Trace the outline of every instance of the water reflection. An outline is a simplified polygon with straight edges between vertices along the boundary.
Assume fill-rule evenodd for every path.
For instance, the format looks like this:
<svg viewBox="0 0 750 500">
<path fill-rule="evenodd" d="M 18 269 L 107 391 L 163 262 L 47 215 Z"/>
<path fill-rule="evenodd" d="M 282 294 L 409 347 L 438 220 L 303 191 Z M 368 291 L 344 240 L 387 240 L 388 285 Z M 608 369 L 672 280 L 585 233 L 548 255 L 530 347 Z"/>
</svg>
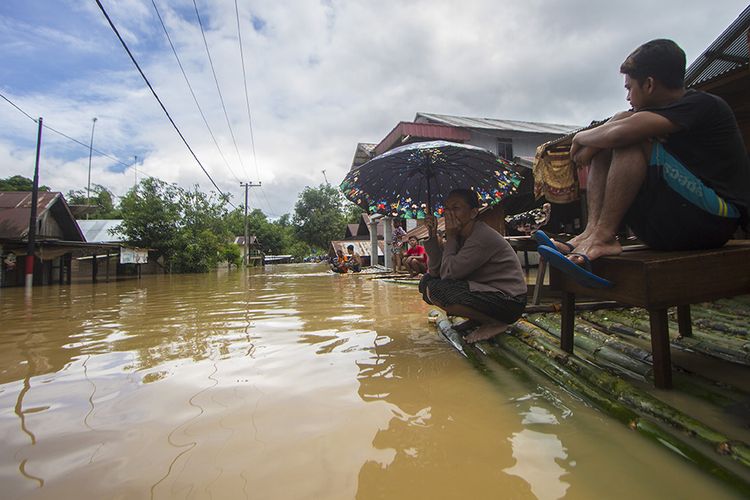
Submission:
<svg viewBox="0 0 750 500">
<path fill-rule="evenodd" d="M 595 419 L 583 428 L 573 422 L 591 413 L 577 407 L 574 418 L 570 405 L 506 370 L 491 384 L 439 339 L 426 321 L 427 309 L 413 287 L 377 282 L 364 275 L 334 275 L 314 266 L 275 266 L 263 271 L 195 276 L 162 276 L 127 282 L 36 288 L 28 308 L 22 290 L 4 290 L 0 306 L 0 433 L 5 437 L 0 452 L 0 479 L 5 497 L 78 498 L 83 490 L 91 498 L 401 498 L 557 498 L 561 495 L 596 498 L 610 492 L 595 479 L 623 471 L 642 475 L 657 470 L 673 475 L 685 471 L 642 452 L 624 430 L 622 436 Z M 653 491 L 657 477 L 620 488 L 636 497 Z M 629 449 L 639 460 L 605 461 L 609 439 L 618 452 Z M 685 491 L 698 492 L 696 475 Z"/>
</svg>

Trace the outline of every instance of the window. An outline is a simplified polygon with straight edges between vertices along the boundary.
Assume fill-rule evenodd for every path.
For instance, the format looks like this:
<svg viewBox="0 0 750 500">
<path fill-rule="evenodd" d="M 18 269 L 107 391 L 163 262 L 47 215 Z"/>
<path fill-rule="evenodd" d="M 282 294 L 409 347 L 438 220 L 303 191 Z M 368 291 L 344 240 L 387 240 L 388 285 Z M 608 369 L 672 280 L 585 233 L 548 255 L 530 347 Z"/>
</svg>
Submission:
<svg viewBox="0 0 750 500">
<path fill-rule="evenodd" d="M 508 160 L 512 160 L 514 156 L 513 155 L 513 150 L 512 139 L 499 138 L 497 142 L 497 155 Z"/>
</svg>

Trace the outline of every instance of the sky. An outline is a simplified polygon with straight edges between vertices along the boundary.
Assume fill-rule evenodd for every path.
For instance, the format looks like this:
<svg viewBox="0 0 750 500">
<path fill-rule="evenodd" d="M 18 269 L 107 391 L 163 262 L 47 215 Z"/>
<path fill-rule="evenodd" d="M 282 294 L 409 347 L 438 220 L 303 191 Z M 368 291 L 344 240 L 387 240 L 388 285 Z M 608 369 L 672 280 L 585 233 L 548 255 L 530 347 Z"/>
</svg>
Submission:
<svg viewBox="0 0 750 500">
<path fill-rule="evenodd" d="M 263 184 L 250 190 L 250 208 L 261 208 L 271 219 L 292 212 L 300 190 L 328 181 L 337 186 L 349 169 L 358 142 L 379 143 L 399 121 L 412 121 L 417 112 L 582 125 L 627 108 L 619 65 L 635 47 L 653 38 L 672 38 L 685 50 L 690 65 L 747 6 L 747 0 L 631 0 L 624 2 L 598 0 L 508 0 L 426 1 L 302 0 L 134 0 L 100 0 L 185 139 L 217 185 L 237 206 L 245 200 L 240 181 Z M 43 117 L 44 124 L 81 142 L 83 146 L 48 130 L 43 131 L 39 181 L 59 192 L 87 188 L 89 151 L 94 116 L 93 148 L 91 164 L 91 182 L 105 186 L 119 196 L 147 175 L 188 188 L 215 189 L 178 135 L 110 27 L 95 0 L 1 0 L 0 5 L 0 93 L 32 117 Z M 0 98 L 0 177 L 33 175 L 37 124 Z M 195 95 L 194 100 L 157 15 L 156 5 Z M 205 30 L 206 45 L 198 21 L 198 14 Z"/>
</svg>

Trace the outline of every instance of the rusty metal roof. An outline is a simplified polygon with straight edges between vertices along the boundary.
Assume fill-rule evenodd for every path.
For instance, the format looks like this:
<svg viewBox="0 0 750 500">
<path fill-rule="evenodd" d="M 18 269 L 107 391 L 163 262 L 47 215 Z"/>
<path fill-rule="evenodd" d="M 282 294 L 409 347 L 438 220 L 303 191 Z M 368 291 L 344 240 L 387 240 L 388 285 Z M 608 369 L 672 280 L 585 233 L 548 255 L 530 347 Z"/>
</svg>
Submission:
<svg viewBox="0 0 750 500">
<path fill-rule="evenodd" d="M 489 118 L 478 118 L 457 116 L 429 113 L 418 112 L 414 121 L 425 120 L 463 128 L 484 129 L 533 133 L 556 134 L 566 134 L 581 127 L 577 125 L 558 124 L 510 120 L 505 120 Z"/>
<path fill-rule="evenodd" d="M 750 69 L 750 52 L 749 48 L 750 42 L 750 6 L 748 6 L 738 17 L 688 68 L 686 72 L 685 81 L 687 87 L 693 87 L 732 72 Z"/>
<path fill-rule="evenodd" d="M 471 138 L 470 132 L 464 129 L 447 124 L 425 123 L 399 122 L 379 144 L 373 150 L 373 155 L 379 155 L 391 149 L 396 146 L 400 146 L 412 142 L 428 139 L 438 139 L 461 143 L 467 141 Z"/>
<path fill-rule="evenodd" d="M 0 192 L 0 238 L 19 240 L 27 238 L 31 213 L 31 204 L 32 196 L 31 192 L 6 192 Z M 61 192 L 39 192 L 37 202 L 37 221 L 50 212 L 60 226 L 64 234 L 64 239 L 71 241 L 86 241 Z"/>
</svg>

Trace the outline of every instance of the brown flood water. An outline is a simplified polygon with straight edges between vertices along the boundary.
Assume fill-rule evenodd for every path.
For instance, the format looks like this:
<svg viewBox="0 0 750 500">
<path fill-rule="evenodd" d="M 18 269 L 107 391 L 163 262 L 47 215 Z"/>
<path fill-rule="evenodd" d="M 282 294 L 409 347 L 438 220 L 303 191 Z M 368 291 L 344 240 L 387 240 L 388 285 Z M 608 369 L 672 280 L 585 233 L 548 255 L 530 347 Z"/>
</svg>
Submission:
<svg viewBox="0 0 750 500">
<path fill-rule="evenodd" d="M 22 289 L 2 289 L 0 301 L 0 498 L 211 498 L 216 499 L 523 498 L 732 498 L 731 492 L 680 459 L 570 397 L 541 378 L 525 381 L 511 370 L 498 370 L 498 384 L 482 376 L 435 334 L 415 287 L 378 282 L 365 275 L 332 275 L 321 265 L 279 265 L 256 271 L 190 276 L 163 276 L 94 285 L 35 288 L 29 304 Z"/>
</svg>

